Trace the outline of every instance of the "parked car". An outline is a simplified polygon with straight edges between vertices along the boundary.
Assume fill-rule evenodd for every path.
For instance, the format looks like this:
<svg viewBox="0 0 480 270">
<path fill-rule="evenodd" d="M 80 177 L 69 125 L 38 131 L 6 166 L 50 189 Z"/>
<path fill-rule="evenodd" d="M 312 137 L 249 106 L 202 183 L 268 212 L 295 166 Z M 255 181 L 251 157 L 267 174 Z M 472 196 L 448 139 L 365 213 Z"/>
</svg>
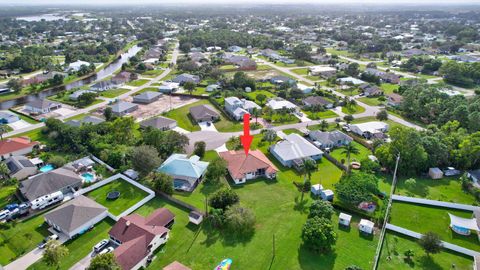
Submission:
<svg viewBox="0 0 480 270">
<path fill-rule="evenodd" d="M 104 239 L 102 240 L 93 247 L 93 252 L 96 253 L 100 252 L 103 249 L 108 245 L 109 241 L 110 240 Z"/>
<path fill-rule="evenodd" d="M 7 210 L 11 211 L 19 207 L 20 206 L 16 203 L 14 203 L 6 205 L 4 209 Z"/>
<path fill-rule="evenodd" d="M 40 249 L 46 248 L 45 247 L 48 241 L 53 240 L 58 240 L 58 235 L 54 234 L 47 236 L 41 243 L 36 246 Z"/>
<path fill-rule="evenodd" d="M 114 248 L 112 247 L 108 247 L 108 248 L 101 250 L 98 254 L 100 255 L 109 253 L 113 252 Z"/>
<path fill-rule="evenodd" d="M 10 211 L 8 210 L 2 210 L 4 211 L 0 211 L 0 221 L 2 221 L 6 219 L 10 216 Z"/>
</svg>

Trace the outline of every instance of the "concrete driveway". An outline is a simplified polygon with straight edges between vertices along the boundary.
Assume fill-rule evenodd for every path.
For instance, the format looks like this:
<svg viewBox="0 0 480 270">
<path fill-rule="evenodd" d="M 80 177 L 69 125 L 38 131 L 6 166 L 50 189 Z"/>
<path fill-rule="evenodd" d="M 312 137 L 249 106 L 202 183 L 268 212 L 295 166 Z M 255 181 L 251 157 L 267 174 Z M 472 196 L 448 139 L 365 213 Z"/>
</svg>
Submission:
<svg viewBox="0 0 480 270">
<path fill-rule="evenodd" d="M 8 124 L 8 126 L 9 126 L 14 130 L 16 130 L 29 127 L 30 126 L 32 125 L 24 120 L 20 120 L 15 122 Z"/>
<path fill-rule="evenodd" d="M 213 123 L 209 122 L 201 122 L 197 124 L 200 126 L 200 127 L 202 131 L 213 131 L 217 132 L 217 130 L 214 125 Z"/>
</svg>

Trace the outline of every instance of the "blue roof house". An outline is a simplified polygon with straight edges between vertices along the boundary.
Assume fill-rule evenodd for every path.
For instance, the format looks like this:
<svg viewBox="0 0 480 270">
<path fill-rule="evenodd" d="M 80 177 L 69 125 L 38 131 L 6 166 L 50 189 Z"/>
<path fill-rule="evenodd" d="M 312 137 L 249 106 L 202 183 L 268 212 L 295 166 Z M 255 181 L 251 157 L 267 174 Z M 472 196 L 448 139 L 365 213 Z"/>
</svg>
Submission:
<svg viewBox="0 0 480 270">
<path fill-rule="evenodd" d="M 194 155 L 188 158 L 186 154 L 172 154 L 157 170 L 173 177 L 174 181 L 174 188 L 177 190 L 192 192 L 196 187 L 201 180 L 206 171 L 209 164 L 208 162 L 200 161 L 200 157 Z"/>
</svg>

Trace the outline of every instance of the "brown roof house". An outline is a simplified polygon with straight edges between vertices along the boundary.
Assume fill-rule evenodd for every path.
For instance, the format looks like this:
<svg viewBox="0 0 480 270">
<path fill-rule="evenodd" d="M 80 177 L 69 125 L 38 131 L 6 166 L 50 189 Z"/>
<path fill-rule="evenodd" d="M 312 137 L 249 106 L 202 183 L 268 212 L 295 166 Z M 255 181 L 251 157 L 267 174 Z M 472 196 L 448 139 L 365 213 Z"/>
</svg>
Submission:
<svg viewBox="0 0 480 270">
<path fill-rule="evenodd" d="M 171 263 L 163 268 L 163 270 L 190 270 L 192 269 L 184 265 L 177 261 L 175 261 Z"/>
<path fill-rule="evenodd" d="M 73 199 L 58 207 L 44 216 L 46 222 L 56 230 L 62 232 L 70 238 L 74 237 L 76 235 L 81 234 L 92 228 L 96 224 L 107 217 L 107 210 L 108 209 L 91 199 L 82 195 L 81 195 Z"/>
<path fill-rule="evenodd" d="M 403 99 L 404 98 L 400 95 L 395 93 L 392 93 L 387 95 L 387 104 L 390 106 L 394 107 L 398 106 L 402 103 Z"/>
<path fill-rule="evenodd" d="M 198 123 L 203 122 L 212 122 L 217 120 L 221 117 L 220 116 L 217 111 L 210 106 L 211 105 L 198 105 L 200 106 L 191 107 L 189 110 L 190 114 L 194 120 Z"/>
<path fill-rule="evenodd" d="M 27 137 L 17 137 L 13 138 L 8 138 L 0 141 L 0 156 L 3 158 L 7 158 L 12 155 L 24 155 L 28 154 L 32 151 L 34 146 L 38 145 L 38 142 L 34 141 L 33 142 Z"/>
<path fill-rule="evenodd" d="M 109 232 L 110 239 L 119 245 L 113 252 L 119 265 L 124 270 L 135 270 L 147 266 L 148 261 L 152 257 L 155 250 L 168 241 L 170 229 L 174 222 L 174 214 L 166 208 L 161 208 L 156 210 L 149 217 L 144 217 L 137 214 L 132 214 L 121 218 L 112 228 Z"/>
<path fill-rule="evenodd" d="M 255 179 L 261 177 L 265 177 L 269 179 L 275 178 L 278 171 L 277 167 L 259 150 L 250 150 L 247 156 L 245 152 L 241 150 L 242 151 L 228 151 L 219 153 L 220 157 L 226 160 L 228 164 L 228 169 L 229 173 L 236 184 L 240 184 L 244 183 L 248 180 Z"/>
</svg>

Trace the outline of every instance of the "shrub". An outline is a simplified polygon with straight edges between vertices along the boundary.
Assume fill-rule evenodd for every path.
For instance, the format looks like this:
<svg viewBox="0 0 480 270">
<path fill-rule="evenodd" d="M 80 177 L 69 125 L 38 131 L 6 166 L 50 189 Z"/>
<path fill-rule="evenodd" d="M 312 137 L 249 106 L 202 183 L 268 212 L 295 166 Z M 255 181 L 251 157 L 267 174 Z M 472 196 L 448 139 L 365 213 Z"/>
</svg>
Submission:
<svg viewBox="0 0 480 270">
<path fill-rule="evenodd" d="M 308 217 L 311 218 L 316 217 L 329 219 L 329 221 L 334 213 L 334 209 L 333 206 L 329 202 L 321 200 L 315 200 L 310 207 L 310 212 Z"/>
<path fill-rule="evenodd" d="M 225 223 L 227 227 L 232 233 L 241 235 L 246 236 L 254 231 L 254 226 L 256 221 L 254 213 L 250 209 L 242 207 L 238 205 L 234 205 L 229 207 L 225 213 Z"/>
<path fill-rule="evenodd" d="M 318 217 L 314 217 L 308 219 L 303 227 L 302 232 L 302 239 L 307 248 L 317 252 L 325 253 L 331 250 L 337 239 L 337 235 L 330 220 L 323 218 Z"/>
<path fill-rule="evenodd" d="M 209 204 L 212 208 L 225 210 L 226 208 L 235 204 L 239 202 L 239 196 L 233 190 L 228 188 L 224 188 L 214 193 L 210 199 L 209 200 Z"/>
</svg>

